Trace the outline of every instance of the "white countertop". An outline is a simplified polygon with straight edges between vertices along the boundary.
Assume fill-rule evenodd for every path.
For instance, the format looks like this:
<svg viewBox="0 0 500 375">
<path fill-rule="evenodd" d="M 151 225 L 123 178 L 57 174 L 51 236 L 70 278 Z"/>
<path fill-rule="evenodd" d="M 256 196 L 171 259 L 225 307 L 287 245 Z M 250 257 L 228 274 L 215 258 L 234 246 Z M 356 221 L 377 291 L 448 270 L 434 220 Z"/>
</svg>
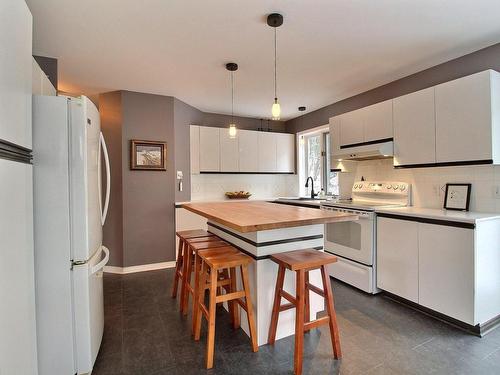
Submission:
<svg viewBox="0 0 500 375">
<path fill-rule="evenodd" d="M 419 217 L 432 219 L 453 221 L 471 223 L 488 220 L 500 219 L 500 213 L 489 213 L 467 212 L 439 209 L 430 208 L 408 207 L 399 207 L 395 208 L 384 208 L 376 209 L 375 213 L 384 213 L 405 216 Z"/>
</svg>

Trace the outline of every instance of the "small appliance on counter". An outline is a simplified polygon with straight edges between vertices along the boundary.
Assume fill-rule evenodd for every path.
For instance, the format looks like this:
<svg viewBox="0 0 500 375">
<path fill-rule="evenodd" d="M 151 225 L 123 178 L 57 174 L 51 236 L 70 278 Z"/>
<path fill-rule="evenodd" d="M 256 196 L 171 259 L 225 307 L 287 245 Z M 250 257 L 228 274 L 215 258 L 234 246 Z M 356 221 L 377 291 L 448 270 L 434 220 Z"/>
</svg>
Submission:
<svg viewBox="0 0 500 375">
<path fill-rule="evenodd" d="M 360 220 L 325 224 L 324 245 L 326 251 L 337 256 L 339 260 L 329 267 L 329 275 L 369 293 L 378 293 L 379 291 L 376 287 L 376 230 L 375 209 L 379 208 L 407 206 L 411 204 L 411 185 L 403 182 L 356 181 L 352 188 L 352 198 L 332 201 L 322 201 L 320 205 L 322 210 L 357 214 Z"/>
</svg>

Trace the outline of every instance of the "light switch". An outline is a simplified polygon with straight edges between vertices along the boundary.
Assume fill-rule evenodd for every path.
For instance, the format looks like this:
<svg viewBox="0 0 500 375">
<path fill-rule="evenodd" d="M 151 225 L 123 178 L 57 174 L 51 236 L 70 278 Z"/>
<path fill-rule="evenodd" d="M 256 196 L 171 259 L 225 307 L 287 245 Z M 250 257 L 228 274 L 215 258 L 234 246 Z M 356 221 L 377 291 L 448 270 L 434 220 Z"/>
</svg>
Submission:
<svg viewBox="0 0 500 375">
<path fill-rule="evenodd" d="M 183 178 L 183 172 L 181 171 L 177 171 L 177 180 L 182 180 Z"/>
</svg>

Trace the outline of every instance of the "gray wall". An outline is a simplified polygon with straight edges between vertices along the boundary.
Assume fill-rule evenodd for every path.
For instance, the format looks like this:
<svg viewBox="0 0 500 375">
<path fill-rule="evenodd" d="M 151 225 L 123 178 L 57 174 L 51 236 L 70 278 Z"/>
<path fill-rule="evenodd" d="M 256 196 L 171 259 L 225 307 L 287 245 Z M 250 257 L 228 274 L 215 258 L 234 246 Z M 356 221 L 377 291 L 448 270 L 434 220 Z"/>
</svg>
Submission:
<svg viewBox="0 0 500 375">
<path fill-rule="evenodd" d="M 171 261 L 175 259 L 175 190 L 174 105 L 174 99 L 170 97 L 125 91 L 100 94 L 101 127 L 106 138 L 111 160 L 111 180 L 112 192 L 108 216 L 104 227 L 103 242 L 111 251 L 110 265 L 122 267 Z M 133 139 L 154 140 L 167 142 L 167 171 L 130 171 L 130 141 Z"/>
<path fill-rule="evenodd" d="M 105 225 L 103 231 L 103 244 L 110 249 L 110 259 L 109 264 L 115 266 L 122 266 L 123 262 L 123 205 L 122 182 L 122 109 L 121 101 L 122 97 L 121 92 L 117 91 L 104 94 L 99 96 L 100 106 L 101 130 L 105 138 L 111 165 L 111 190 L 109 206 Z"/>
<path fill-rule="evenodd" d="M 488 69 L 492 69 L 500 71 L 500 43 L 444 63 L 401 79 L 349 98 L 335 103 L 286 122 L 286 131 L 290 133 L 294 133 L 322 125 L 327 124 L 330 117 L 403 95 L 445 82 Z"/>
</svg>

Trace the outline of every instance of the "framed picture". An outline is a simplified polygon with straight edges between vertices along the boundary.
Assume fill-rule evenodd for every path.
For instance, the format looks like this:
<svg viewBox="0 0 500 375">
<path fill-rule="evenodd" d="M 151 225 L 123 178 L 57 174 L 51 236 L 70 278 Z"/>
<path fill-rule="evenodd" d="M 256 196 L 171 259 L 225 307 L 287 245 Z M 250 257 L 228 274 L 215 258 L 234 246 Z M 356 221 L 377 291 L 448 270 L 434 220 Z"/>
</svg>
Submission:
<svg viewBox="0 0 500 375">
<path fill-rule="evenodd" d="M 130 169 L 133 170 L 147 170 L 166 171 L 166 159 L 167 151 L 165 142 L 138 140 L 131 140 L 131 146 Z"/>
<path fill-rule="evenodd" d="M 471 190 L 471 183 L 447 183 L 446 186 L 445 194 L 444 209 L 453 210 L 468 211 L 469 209 L 470 198 Z"/>
</svg>

